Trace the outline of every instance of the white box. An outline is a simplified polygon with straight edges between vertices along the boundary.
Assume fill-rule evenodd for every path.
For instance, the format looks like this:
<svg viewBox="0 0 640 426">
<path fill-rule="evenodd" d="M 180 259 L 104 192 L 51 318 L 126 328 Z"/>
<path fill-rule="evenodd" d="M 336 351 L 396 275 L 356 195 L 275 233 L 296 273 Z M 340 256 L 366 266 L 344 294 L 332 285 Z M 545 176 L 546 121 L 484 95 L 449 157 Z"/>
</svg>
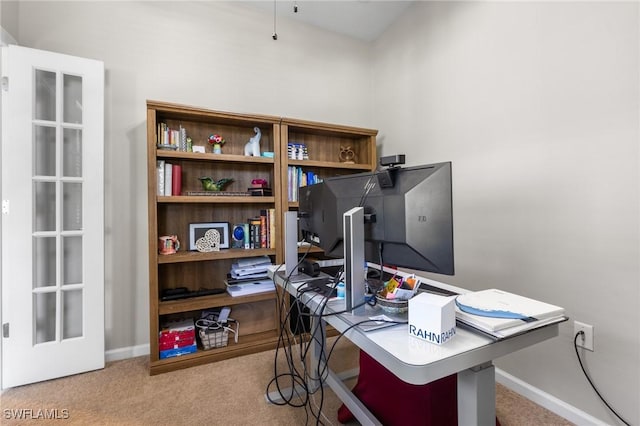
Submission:
<svg viewBox="0 0 640 426">
<path fill-rule="evenodd" d="M 417 295 L 410 299 L 408 303 L 408 329 L 411 336 L 436 344 L 443 344 L 452 338 L 456 332 L 455 301 L 455 296 L 447 297 L 424 292 Z"/>
</svg>

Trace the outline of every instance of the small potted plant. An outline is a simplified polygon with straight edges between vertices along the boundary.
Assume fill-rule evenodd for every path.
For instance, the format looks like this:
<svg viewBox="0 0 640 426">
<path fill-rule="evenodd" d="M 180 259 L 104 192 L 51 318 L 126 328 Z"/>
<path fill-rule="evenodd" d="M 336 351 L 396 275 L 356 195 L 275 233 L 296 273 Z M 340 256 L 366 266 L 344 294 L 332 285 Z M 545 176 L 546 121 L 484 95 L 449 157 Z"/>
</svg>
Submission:
<svg viewBox="0 0 640 426">
<path fill-rule="evenodd" d="M 212 146 L 212 149 L 213 153 L 217 154 L 221 154 L 222 153 L 221 148 L 225 143 L 225 142 L 224 138 L 220 135 L 216 134 L 211 134 L 208 139 L 208 143 Z"/>
</svg>

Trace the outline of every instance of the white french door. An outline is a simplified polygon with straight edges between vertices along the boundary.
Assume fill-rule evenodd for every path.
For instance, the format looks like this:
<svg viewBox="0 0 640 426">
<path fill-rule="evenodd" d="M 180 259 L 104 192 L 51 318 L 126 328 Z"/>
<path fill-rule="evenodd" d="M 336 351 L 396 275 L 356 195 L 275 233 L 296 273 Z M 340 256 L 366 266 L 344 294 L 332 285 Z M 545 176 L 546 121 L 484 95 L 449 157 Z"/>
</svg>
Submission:
<svg viewBox="0 0 640 426">
<path fill-rule="evenodd" d="M 103 176 L 104 66 L 102 62 L 16 46 L 2 47 L 2 149 L 1 153 L 2 227 L 1 259 L 2 279 L 2 388 L 6 388 L 78 373 L 104 367 L 104 251 Z"/>
</svg>

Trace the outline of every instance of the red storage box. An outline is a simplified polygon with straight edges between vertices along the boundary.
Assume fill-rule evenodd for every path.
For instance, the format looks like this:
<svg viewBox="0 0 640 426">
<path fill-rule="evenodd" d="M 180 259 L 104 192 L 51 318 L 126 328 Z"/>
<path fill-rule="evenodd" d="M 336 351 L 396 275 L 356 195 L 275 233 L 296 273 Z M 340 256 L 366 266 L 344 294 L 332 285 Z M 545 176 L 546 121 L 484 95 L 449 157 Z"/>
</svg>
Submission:
<svg viewBox="0 0 640 426">
<path fill-rule="evenodd" d="M 195 328 L 193 319 L 187 319 L 187 320 L 168 322 L 163 325 L 159 335 L 159 350 L 175 349 L 187 346 L 193 345 L 195 341 Z"/>
</svg>

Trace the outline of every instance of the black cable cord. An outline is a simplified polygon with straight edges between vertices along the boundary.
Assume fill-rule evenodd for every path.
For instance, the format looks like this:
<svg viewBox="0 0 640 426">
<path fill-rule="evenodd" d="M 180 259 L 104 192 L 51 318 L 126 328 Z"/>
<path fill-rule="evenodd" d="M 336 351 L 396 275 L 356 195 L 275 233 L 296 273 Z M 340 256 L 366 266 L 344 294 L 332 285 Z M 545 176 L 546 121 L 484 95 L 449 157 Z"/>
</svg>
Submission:
<svg viewBox="0 0 640 426">
<path fill-rule="evenodd" d="M 586 370 L 580 357 L 578 349 L 577 340 L 579 336 L 584 336 L 584 331 L 579 331 L 574 337 L 574 346 L 575 352 L 582 370 L 589 383 L 597 395 L 611 412 L 626 425 L 629 426 L 631 424 L 621 417 L 610 405 L 600 393 L 591 379 Z"/>
<path fill-rule="evenodd" d="M 267 390 L 266 394 L 269 401 L 275 405 L 288 405 L 300 408 L 305 407 L 308 403 L 308 391 L 304 377 L 296 369 L 292 354 L 291 336 L 288 331 L 287 325 L 290 325 L 290 320 L 292 309 L 291 305 L 284 316 L 283 314 L 286 301 L 287 288 L 290 282 L 291 276 L 305 258 L 309 250 L 307 250 L 297 264 L 286 278 L 282 295 L 278 295 L 278 313 L 280 320 L 280 333 L 278 339 L 274 361 L 274 376 L 271 381 L 267 384 Z M 284 353 L 289 372 L 283 373 L 279 373 L 277 363 L 281 349 Z M 284 395 L 283 390 L 280 385 L 280 379 L 287 377 L 291 380 L 291 395 Z M 268 389 L 275 384 L 282 403 L 271 399 Z M 296 389 L 296 384 L 304 389 L 302 396 Z M 293 403 L 295 397 L 302 399 L 302 403 Z M 277 273 L 280 267 L 274 272 Z"/>
<path fill-rule="evenodd" d="M 311 282 L 297 288 L 296 292 L 295 303 L 290 303 L 287 310 L 286 296 L 289 292 L 288 288 L 292 274 L 305 259 L 310 250 L 310 245 L 291 273 L 285 279 L 282 293 L 277 295 L 278 314 L 280 319 L 280 329 L 273 366 L 274 370 L 274 376 L 268 384 L 266 394 L 269 401 L 275 405 L 287 405 L 298 408 L 304 408 L 307 417 L 306 424 L 313 418 L 316 425 L 321 425 L 322 409 L 324 402 L 324 390 L 323 385 L 328 374 L 328 362 L 335 346 L 343 334 L 339 335 L 327 354 L 324 342 L 326 338 L 323 328 L 305 331 L 304 317 L 316 317 L 320 319 L 314 322 L 314 327 L 321 327 L 322 317 L 346 313 L 346 310 L 337 312 L 326 313 L 325 308 L 330 298 L 327 294 L 317 296 L 323 298 L 312 312 L 305 312 L 302 308 L 306 305 L 300 301 L 302 294 L 315 290 Z M 318 365 L 309 370 L 305 362 L 309 352 L 314 345 L 321 350 L 318 356 Z M 292 330 L 293 325 L 296 331 L 301 330 L 299 346 L 299 369 L 292 349 L 296 340 Z M 275 385 L 279 396 L 278 402 L 269 397 L 269 388 Z M 281 355 L 285 358 L 286 366 L 286 371 L 278 372 L 278 360 Z M 320 394 L 320 400 L 315 409 L 310 396 L 317 392 Z M 366 304 L 375 305 L 375 298 L 371 301 L 366 300 L 352 309 L 357 308 Z M 285 394 L 283 379 L 290 386 L 292 392 Z M 338 281 L 343 268 L 333 276 L 334 282 Z M 372 321 L 366 320 L 348 327 L 345 332 L 359 324 Z M 319 387 L 312 389 L 308 388 L 310 383 L 318 383 Z M 294 325 L 292 316 L 294 310 L 298 314 Z"/>
<path fill-rule="evenodd" d="M 286 297 L 289 293 L 288 287 L 293 273 L 304 260 L 310 251 L 311 246 L 309 246 L 291 273 L 285 279 L 282 295 L 278 294 L 277 299 L 278 312 L 280 320 L 280 333 L 274 359 L 274 376 L 267 386 L 267 397 L 270 402 L 276 405 L 288 405 L 293 407 L 305 409 L 306 420 L 305 424 L 309 424 L 310 419 L 315 418 L 315 425 L 323 424 L 321 419 L 323 415 L 321 410 L 322 402 L 317 413 L 310 397 L 315 391 L 308 387 L 310 374 L 305 363 L 305 358 L 311 343 L 305 346 L 305 336 L 308 332 L 304 331 L 302 303 L 297 297 L 295 303 L 289 304 L 289 309 L 285 309 L 286 305 Z M 296 340 L 291 327 L 297 332 L 301 330 L 299 347 L 301 369 L 297 368 L 293 348 Z M 282 351 L 286 360 L 287 372 L 278 373 L 278 356 Z M 291 393 L 284 394 L 284 390 L 281 386 L 281 381 L 286 378 L 291 385 Z M 279 401 L 272 400 L 268 391 L 274 384 L 279 395 Z M 298 312 L 297 319 L 294 325 L 292 315 L 294 311 Z M 305 292 L 303 287 L 296 290 L 298 296 Z"/>
</svg>

